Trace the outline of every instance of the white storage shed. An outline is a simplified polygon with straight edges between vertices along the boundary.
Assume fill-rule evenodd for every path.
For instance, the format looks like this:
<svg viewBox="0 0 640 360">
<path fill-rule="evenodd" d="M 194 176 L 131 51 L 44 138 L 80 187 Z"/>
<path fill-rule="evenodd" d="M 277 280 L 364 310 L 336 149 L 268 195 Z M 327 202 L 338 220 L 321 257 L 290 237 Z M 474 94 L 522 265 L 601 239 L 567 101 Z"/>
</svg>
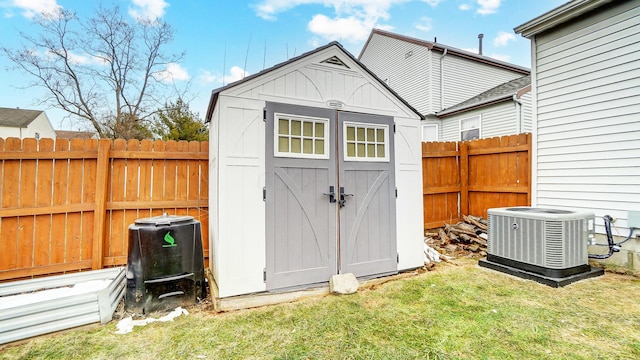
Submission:
<svg viewBox="0 0 640 360">
<path fill-rule="evenodd" d="M 353 273 L 358 277 L 374 277 L 423 266 L 422 181 L 421 158 L 421 115 L 335 41 L 324 46 L 213 91 L 206 117 L 210 125 L 210 261 L 220 298 L 259 292 L 305 287 L 328 282 L 332 274 Z"/>
</svg>

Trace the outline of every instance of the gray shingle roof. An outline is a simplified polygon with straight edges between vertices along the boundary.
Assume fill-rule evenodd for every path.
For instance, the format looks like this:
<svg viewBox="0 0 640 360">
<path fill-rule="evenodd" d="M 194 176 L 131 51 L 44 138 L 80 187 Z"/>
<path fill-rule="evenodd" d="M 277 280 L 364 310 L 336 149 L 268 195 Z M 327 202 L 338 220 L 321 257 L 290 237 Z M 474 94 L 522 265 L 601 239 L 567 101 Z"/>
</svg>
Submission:
<svg viewBox="0 0 640 360">
<path fill-rule="evenodd" d="M 42 113 L 44 112 L 40 110 L 28 110 L 13 108 L 0 108 L 0 126 L 10 127 L 25 128 Z"/>
<path fill-rule="evenodd" d="M 499 85 L 467 100 L 436 113 L 438 117 L 444 116 L 485 105 L 509 99 L 520 90 L 524 89 L 531 84 L 531 79 L 530 74 Z"/>
</svg>

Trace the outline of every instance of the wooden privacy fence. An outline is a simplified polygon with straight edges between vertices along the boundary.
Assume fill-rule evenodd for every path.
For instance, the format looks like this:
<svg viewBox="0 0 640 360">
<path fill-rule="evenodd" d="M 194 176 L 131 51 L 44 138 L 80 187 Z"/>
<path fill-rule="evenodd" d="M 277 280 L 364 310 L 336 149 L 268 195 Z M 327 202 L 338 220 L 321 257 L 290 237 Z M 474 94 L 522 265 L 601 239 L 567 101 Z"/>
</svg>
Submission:
<svg viewBox="0 0 640 360">
<path fill-rule="evenodd" d="M 455 223 L 464 215 L 471 215 L 487 217 L 487 209 L 496 207 L 517 206 L 530 206 L 531 190 L 531 134 L 516 135 L 462 142 L 431 142 L 422 144 L 423 187 L 424 229 L 440 227 L 445 223 Z"/>
<path fill-rule="evenodd" d="M 208 256 L 208 142 L 195 142 L 118 140 L 46 139 L 25 139 L 9 138 L 0 142 L 0 281 L 56 273 L 102 268 L 127 264 L 128 226 L 137 219 L 164 214 L 190 215 L 201 222 L 205 260 Z"/>
</svg>

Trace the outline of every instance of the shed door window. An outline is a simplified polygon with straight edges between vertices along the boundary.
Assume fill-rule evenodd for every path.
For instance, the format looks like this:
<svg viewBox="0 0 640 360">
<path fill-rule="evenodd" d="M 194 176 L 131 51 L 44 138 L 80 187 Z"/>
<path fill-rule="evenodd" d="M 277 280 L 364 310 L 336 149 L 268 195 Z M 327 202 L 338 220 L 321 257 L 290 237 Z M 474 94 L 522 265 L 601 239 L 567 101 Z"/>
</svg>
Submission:
<svg viewBox="0 0 640 360">
<path fill-rule="evenodd" d="M 275 129 L 274 133 L 275 137 L 274 156 L 281 157 L 308 158 L 329 159 L 328 119 L 307 117 L 283 114 L 275 114 L 276 120 L 274 124 Z"/>
<path fill-rule="evenodd" d="M 388 135 L 389 125 L 381 125 L 345 122 L 343 126 L 344 135 L 344 145 L 345 149 L 344 153 L 345 161 L 366 161 L 389 162 L 388 145 Z"/>
<path fill-rule="evenodd" d="M 480 116 L 470 118 L 462 119 L 460 121 L 460 140 L 463 141 L 478 139 L 480 138 Z"/>
</svg>

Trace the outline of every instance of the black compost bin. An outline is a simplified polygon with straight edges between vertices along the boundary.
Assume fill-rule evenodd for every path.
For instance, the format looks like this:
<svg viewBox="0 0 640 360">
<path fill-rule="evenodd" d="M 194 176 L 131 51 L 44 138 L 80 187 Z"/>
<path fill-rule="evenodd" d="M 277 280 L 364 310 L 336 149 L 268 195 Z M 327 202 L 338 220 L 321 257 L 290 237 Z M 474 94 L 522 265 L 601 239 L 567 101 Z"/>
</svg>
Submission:
<svg viewBox="0 0 640 360">
<path fill-rule="evenodd" d="M 127 283 L 125 295 L 125 310 L 143 314 L 155 311 L 172 309 L 178 306 L 186 306 L 195 304 L 197 298 L 203 298 L 206 294 L 204 279 L 204 264 L 200 222 L 189 216 L 172 216 L 165 215 L 155 217 L 139 219 L 129 226 L 128 257 L 127 264 Z"/>
</svg>

